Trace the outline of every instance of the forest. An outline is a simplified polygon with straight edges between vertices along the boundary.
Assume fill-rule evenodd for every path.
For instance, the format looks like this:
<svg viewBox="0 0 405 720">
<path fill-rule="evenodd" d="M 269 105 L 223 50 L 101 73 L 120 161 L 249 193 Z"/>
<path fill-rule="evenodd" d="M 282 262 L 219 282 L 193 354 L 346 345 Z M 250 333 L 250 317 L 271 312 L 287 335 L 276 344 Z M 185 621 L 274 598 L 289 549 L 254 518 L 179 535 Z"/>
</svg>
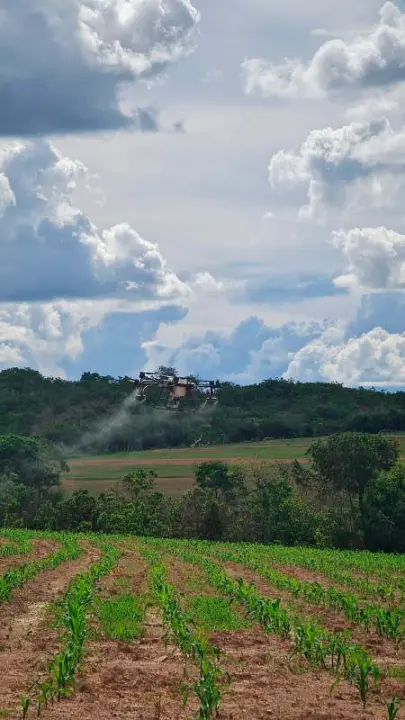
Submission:
<svg viewBox="0 0 405 720">
<path fill-rule="evenodd" d="M 108 432 L 101 432 L 133 392 L 133 384 L 127 379 L 100 375 L 96 373 L 84 373 L 78 381 L 46 377 L 31 369 L 12 368 L 0 372 L 0 434 L 9 433 L 26 436 L 33 435 L 46 439 L 72 452 L 77 448 L 81 451 L 98 453 L 187 446 L 200 439 L 205 444 L 241 442 L 271 438 L 316 437 L 344 431 L 357 431 L 371 433 L 405 431 L 405 392 L 393 393 L 363 388 L 350 389 L 339 384 L 293 382 L 280 379 L 269 379 L 255 385 L 241 386 L 223 382 L 219 391 L 219 402 L 215 410 L 209 413 L 183 414 L 161 413 L 143 408 L 129 407 L 119 423 L 110 425 Z"/>
</svg>

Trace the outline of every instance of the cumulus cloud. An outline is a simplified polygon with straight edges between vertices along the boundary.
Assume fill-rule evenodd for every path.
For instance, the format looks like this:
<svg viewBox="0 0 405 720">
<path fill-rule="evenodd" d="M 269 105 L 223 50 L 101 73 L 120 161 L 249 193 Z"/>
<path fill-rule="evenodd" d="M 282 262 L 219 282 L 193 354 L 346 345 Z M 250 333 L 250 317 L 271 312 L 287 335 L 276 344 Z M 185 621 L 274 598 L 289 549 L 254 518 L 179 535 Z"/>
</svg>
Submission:
<svg viewBox="0 0 405 720">
<path fill-rule="evenodd" d="M 354 229 L 334 233 L 334 243 L 341 251 L 348 265 L 347 272 L 335 279 L 335 285 L 339 287 L 357 287 L 363 290 L 389 290 L 405 288 L 405 236 L 384 227 Z"/>
<path fill-rule="evenodd" d="M 391 86 L 405 81 L 405 14 L 392 2 L 386 2 L 380 10 L 378 23 L 370 29 L 347 40 L 336 38 L 329 40 L 322 45 L 307 64 L 298 59 L 288 59 L 279 65 L 259 58 L 246 59 L 242 66 L 242 73 L 245 92 L 250 94 L 256 91 L 267 97 L 315 97 L 333 95 L 342 91 L 351 90 L 355 91 L 372 88 Z"/>
<path fill-rule="evenodd" d="M 157 245 L 145 240 L 126 222 L 104 229 L 98 229 L 90 219 L 73 206 L 71 196 L 81 176 L 86 176 L 86 169 L 82 163 L 62 156 L 54 146 L 45 140 L 28 143 L 11 143 L 0 147 L 0 302 L 17 302 L 50 301 L 60 298 L 69 299 L 82 298 L 93 299 L 112 298 L 136 302 L 181 302 L 189 295 L 190 289 L 169 269 Z"/>
<path fill-rule="evenodd" d="M 59 375 L 64 373 L 59 363 L 64 357 L 77 358 L 83 350 L 82 337 L 83 331 L 97 321 L 95 317 L 91 320 L 91 312 L 86 315 L 85 308 L 64 305 L 63 303 L 33 304 L 23 303 L 18 305 L 4 304 L 0 305 L 0 368 L 5 368 L 11 366 L 29 366 L 39 369 L 44 373 L 50 375 Z"/>
<path fill-rule="evenodd" d="M 323 334 L 328 324 L 315 322 L 303 323 L 290 322 L 277 327 L 267 326 L 259 317 L 251 317 L 237 325 L 229 334 L 209 331 L 203 335 L 192 334 L 174 349 L 166 346 L 158 339 L 144 344 L 151 366 L 162 364 L 174 365 L 182 373 L 198 373 L 203 377 L 215 377 L 240 383 L 259 382 L 268 377 L 280 376 L 286 369 L 294 353 L 316 337 Z"/>
<path fill-rule="evenodd" d="M 363 197 L 369 204 L 371 195 L 374 206 L 390 206 L 395 202 L 403 188 L 403 175 L 405 168 L 405 128 L 395 131 L 387 118 L 383 117 L 363 122 L 352 122 L 335 129 L 330 127 L 312 130 L 297 152 L 282 150 L 272 156 L 269 167 L 269 179 L 273 189 L 293 194 L 294 200 L 299 190 L 301 199 L 308 202 L 301 207 L 301 215 L 311 217 L 322 216 L 328 208 L 341 206 L 346 203 L 354 205 Z"/>
<path fill-rule="evenodd" d="M 308 344 L 296 353 L 285 373 L 285 377 L 303 381 L 318 382 L 316 381 L 338 382 L 351 386 L 363 385 L 386 386 L 405 386 L 405 333 L 391 334 L 379 326 L 357 337 L 352 337 L 345 340 L 342 329 L 336 327 L 328 330 L 325 334 Z"/>
<path fill-rule="evenodd" d="M 115 129 L 131 126 L 143 130 L 157 130 L 157 121 L 153 110 L 142 108 L 128 114 L 122 108 L 122 90 L 140 79 L 153 77 L 193 49 L 195 32 L 200 15 L 189 0 L 59 0 L 14 0 L 0 7 L 0 136 L 19 136 Z"/>
</svg>

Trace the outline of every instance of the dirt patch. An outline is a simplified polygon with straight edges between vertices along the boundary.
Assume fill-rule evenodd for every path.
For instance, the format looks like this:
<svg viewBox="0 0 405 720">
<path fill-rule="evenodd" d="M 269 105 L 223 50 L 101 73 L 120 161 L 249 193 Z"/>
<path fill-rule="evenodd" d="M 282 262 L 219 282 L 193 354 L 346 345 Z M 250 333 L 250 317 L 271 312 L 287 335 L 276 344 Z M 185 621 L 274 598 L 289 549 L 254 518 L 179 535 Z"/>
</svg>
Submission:
<svg viewBox="0 0 405 720">
<path fill-rule="evenodd" d="M 243 457 L 230 458 L 228 457 L 209 457 L 167 458 L 169 459 L 159 458 L 149 458 L 145 459 L 139 458 L 100 458 L 81 460 L 71 460 L 67 462 L 72 469 L 75 468 L 89 466 L 97 466 L 101 468 L 109 466 L 120 467 L 126 467 L 131 466 L 135 467 L 158 466 L 180 466 L 195 465 L 204 462 L 212 462 L 217 461 L 224 462 L 231 465 L 238 465 L 249 458 Z M 271 463 L 291 464 L 293 459 L 264 458 L 263 461 Z M 298 461 L 305 464 L 309 462 L 309 458 L 298 458 Z"/>
<path fill-rule="evenodd" d="M 304 601 L 298 601 L 292 598 L 290 594 L 276 589 L 254 572 L 233 563 L 225 563 L 224 568 L 230 577 L 234 578 L 241 577 L 247 582 L 253 582 L 261 595 L 272 599 L 281 598 L 283 604 L 290 607 L 302 616 L 312 620 L 316 618 L 323 626 L 332 632 L 338 632 L 351 629 L 353 641 L 363 646 L 382 669 L 386 669 L 405 665 L 405 648 L 396 649 L 393 642 L 381 638 L 374 632 L 367 633 L 357 626 L 351 624 L 339 613 L 335 613 L 318 606 L 312 606 Z M 396 693 L 401 697 L 405 697 L 405 686 L 387 677 L 382 684 L 382 696 L 390 698 Z M 364 717 L 380 717 L 380 715 L 367 715 Z M 321 715 L 318 717 L 328 717 Z M 273 644 L 273 635 L 271 640 Z"/>
<path fill-rule="evenodd" d="M 10 556 L 0 557 L 0 575 L 4 574 L 8 570 L 17 567 L 34 559 L 43 559 L 55 552 L 58 546 L 55 541 L 38 539 L 32 542 L 32 552 L 25 554 L 17 554 Z"/>
<path fill-rule="evenodd" d="M 87 543 L 83 543 L 87 553 L 77 560 L 65 562 L 56 569 L 42 572 L 34 579 L 30 581 L 21 589 L 14 592 L 13 601 L 0 606 L 0 660 L 2 664 L 0 690 L 0 709 L 13 711 L 10 717 L 18 717 L 19 697 L 26 692 L 30 684 L 46 666 L 49 655 L 58 646 L 58 633 L 49 626 L 47 611 L 49 604 L 60 598 L 72 577 L 92 564 L 99 556 L 99 552 Z"/>
<path fill-rule="evenodd" d="M 203 593 L 206 595 L 215 595 L 217 594 L 214 588 L 208 584 L 202 571 L 197 565 L 183 561 L 178 560 L 172 556 L 165 556 L 164 560 L 167 570 L 167 576 L 168 582 L 174 585 L 177 591 L 181 594 L 189 596 L 197 595 Z"/>
<path fill-rule="evenodd" d="M 386 718 L 386 710 L 380 705 L 378 696 L 372 698 L 367 709 L 363 712 L 357 691 L 344 681 L 331 693 L 334 678 L 325 672 L 317 672 L 295 658 L 290 660 L 291 648 L 290 643 L 272 635 L 267 636 L 258 629 L 239 631 L 215 633 L 210 637 L 224 655 L 221 665 L 230 673 L 232 680 L 231 685 L 225 696 L 219 717 L 225 720 L 264 720 L 269 718 L 280 720 L 362 720 Z"/>
<path fill-rule="evenodd" d="M 147 613 L 143 637 L 139 640 L 125 643 L 103 639 L 89 642 L 83 673 L 78 682 L 76 693 L 42 715 L 43 720 L 110 720 L 114 718 L 121 720 L 187 720 L 193 707 L 191 703 L 186 712 L 182 707 L 181 685 L 184 679 L 184 662 L 178 650 L 172 647 L 166 648 L 163 639 L 163 630 L 160 615 L 150 608 Z M 117 584 L 120 580 L 130 578 L 135 591 L 145 590 L 147 567 L 137 553 L 127 550 L 122 557 L 116 572 L 103 582 L 101 595 L 105 597 L 122 591 Z"/>
</svg>

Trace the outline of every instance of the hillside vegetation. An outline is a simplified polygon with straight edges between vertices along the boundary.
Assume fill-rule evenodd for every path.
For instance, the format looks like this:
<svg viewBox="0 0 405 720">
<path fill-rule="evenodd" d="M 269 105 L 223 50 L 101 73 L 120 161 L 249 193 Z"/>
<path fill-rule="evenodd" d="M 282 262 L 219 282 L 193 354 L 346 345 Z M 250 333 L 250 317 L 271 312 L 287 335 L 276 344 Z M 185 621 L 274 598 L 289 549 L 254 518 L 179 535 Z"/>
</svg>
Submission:
<svg viewBox="0 0 405 720">
<path fill-rule="evenodd" d="M 405 431 L 405 392 L 389 393 L 367 389 L 350 389 L 337 384 L 315 383 L 298 383 L 275 379 L 249 386 L 224 384 L 219 391 L 219 403 L 215 411 L 193 416 L 128 408 L 117 423 L 108 424 L 134 389 L 128 380 L 86 373 L 77 381 L 48 378 L 33 370 L 13 368 L 0 372 L 0 434 L 9 433 L 40 436 L 68 448 L 80 447 L 93 452 L 113 452 L 189 445 L 201 437 L 203 443 L 223 443 L 272 438 L 316 437 L 346 430 L 374 433 L 384 430 L 392 432 Z"/>
</svg>

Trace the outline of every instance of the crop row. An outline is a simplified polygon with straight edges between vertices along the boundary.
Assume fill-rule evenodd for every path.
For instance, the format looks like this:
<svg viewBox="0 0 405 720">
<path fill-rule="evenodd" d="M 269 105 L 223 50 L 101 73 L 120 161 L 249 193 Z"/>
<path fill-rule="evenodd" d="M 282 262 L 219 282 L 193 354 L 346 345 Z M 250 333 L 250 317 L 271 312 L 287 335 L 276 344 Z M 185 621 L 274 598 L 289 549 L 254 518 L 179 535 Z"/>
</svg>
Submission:
<svg viewBox="0 0 405 720">
<path fill-rule="evenodd" d="M 280 599 L 272 600 L 265 598 L 258 593 L 253 583 L 248 585 L 240 578 L 233 580 L 218 566 L 210 560 L 204 560 L 203 564 L 210 580 L 216 587 L 231 599 L 235 599 L 241 603 L 252 619 L 258 621 L 267 632 L 273 632 L 284 638 L 292 640 L 294 647 L 294 654 L 302 654 L 309 662 L 337 675 L 342 675 L 358 688 L 363 703 L 365 703 L 368 695 L 370 678 L 376 685 L 380 677 L 380 670 L 361 646 L 350 642 L 344 635 L 329 632 L 313 621 L 305 620 L 291 614 L 282 605 Z"/>
<path fill-rule="evenodd" d="M 295 598 L 301 597 L 310 603 L 321 605 L 331 610 L 342 611 L 347 619 L 364 627 L 368 633 L 373 626 L 380 636 L 393 640 L 398 643 L 404 639 L 405 633 L 403 622 L 405 615 L 405 611 L 398 607 L 383 608 L 377 603 L 368 603 L 362 602 L 352 593 L 342 591 L 333 587 L 325 588 L 318 582 L 303 582 L 294 577 L 289 576 L 273 568 L 269 568 L 266 562 L 255 553 L 246 552 L 242 549 L 232 552 L 226 552 L 216 551 L 215 556 L 222 560 L 232 560 L 255 571 L 271 584 L 281 590 L 287 591 Z"/>
<path fill-rule="evenodd" d="M 362 594 L 379 597 L 384 600 L 396 600 L 399 592 L 402 601 L 405 596 L 405 580 L 403 576 L 405 570 L 404 557 L 397 555 L 382 555 L 352 551 L 326 550 L 318 550 L 311 548 L 293 548 L 274 546 L 257 546 L 253 552 L 260 554 L 261 558 L 280 565 L 291 565 L 305 568 L 311 571 L 319 572 L 340 583 L 346 584 Z M 240 549 L 252 549 L 246 544 L 239 544 Z"/>
<path fill-rule="evenodd" d="M 247 584 L 241 578 L 232 580 L 220 566 L 200 553 L 175 541 L 163 541 L 162 550 L 173 553 L 185 561 L 193 562 L 204 568 L 209 583 L 215 587 L 232 601 L 238 601 L 245 609 L 250 618 L 259 622 L 265 631 L 277 634 L 293 643 L 293 655 L 302 655 L 308 662 L 334 674 L 339 679 L 344 677 L 358 689 L 361 699 L 365 704 L 372 684 L 377 687 L 383 674 L 378 665 L 374 663 L 363 647 L 356 643 L 352 642 L 348 633 L 332 633 L 314 621 L 291 612 L 283 606 L 280 599 L 271 600 L 260 595 L 253 583 Z M 397 697 L 387 703 L 388 717 L 394 717 L 398 707 Z"/>
<path fill-rule="evenodd" d="M 74 686 L 76 676 L 83 659 L 85 642 L 89 632 L 89 621 L 90 609 L 93 603 L 97 584 L 102 577 L 110 572 L 116 564 L 121 553 L 117 548 L 107 543 L 98 543 L 102 554 L 101 559 L 88 570 L 74 577 L 69 584 L 64 596 L 58 605 L 57 617 L 62 628 L 60 643 L 60 650 L 49 660 L 46 678 L 35 682 L 29 691 L 28 695 L 21 698 L 22 714 L 24 720 L 27 716 L 32 702 L 35 697 L 37 717 L 39 717 L 43 709 L 48 707 L 50 702 L 53 706 L 54 701 L 66 697 Z"/>
<path fill-rule="evenodd" d="M 0 557 L 8 557 L 19 554 L 29 554 L 32 550 L 32 537 L 27 534 L 26 531 L 16 530 L 3 530 L 1 533 L 1 537 L 7 539 L 6 543 L 0 545 Z"/>
<path fill-rule="evenodd" d="M 184 687 L 183 697 L 186 705 L 191 690 L 199 701 L 198 720 L 209 720 L 217 713 L 222 697 L 221 687 L 230 683 L 230 676 L 222 670 L 219 664 L 219 650 L 208 643 L 206 639 L 191 630 L 189 619 L 183 611 L 175 590 L 174 586 L 166 581 L 166 571 L 157 554 L 144 547 L 143 554 L 152 564 L 151 576 L 152 588 L 157 602 L 162 609 L 163 621 L 166 630 L 165 637 L 166 643 L 173 641 L 180 649 L 185 659 L 189 660 L 198 668 L 199 674 L 198 679 L 189 687 Z"/>
<path fill-rule="evenodd" d="M 60 534 L 60 539 L 62 547 L 45 558 L 31 560 L 15 568 L 11 568 L 0 577 L 0 603 L 5 602 L 10 600 L 14 589 L 22 587 L 26 582 L 34 577 L 43 570 L 54 569 L 67 560 L 75 559 L 81 555 L 83 551 L 74 537 L 68 534 Z"/>
</svg>

